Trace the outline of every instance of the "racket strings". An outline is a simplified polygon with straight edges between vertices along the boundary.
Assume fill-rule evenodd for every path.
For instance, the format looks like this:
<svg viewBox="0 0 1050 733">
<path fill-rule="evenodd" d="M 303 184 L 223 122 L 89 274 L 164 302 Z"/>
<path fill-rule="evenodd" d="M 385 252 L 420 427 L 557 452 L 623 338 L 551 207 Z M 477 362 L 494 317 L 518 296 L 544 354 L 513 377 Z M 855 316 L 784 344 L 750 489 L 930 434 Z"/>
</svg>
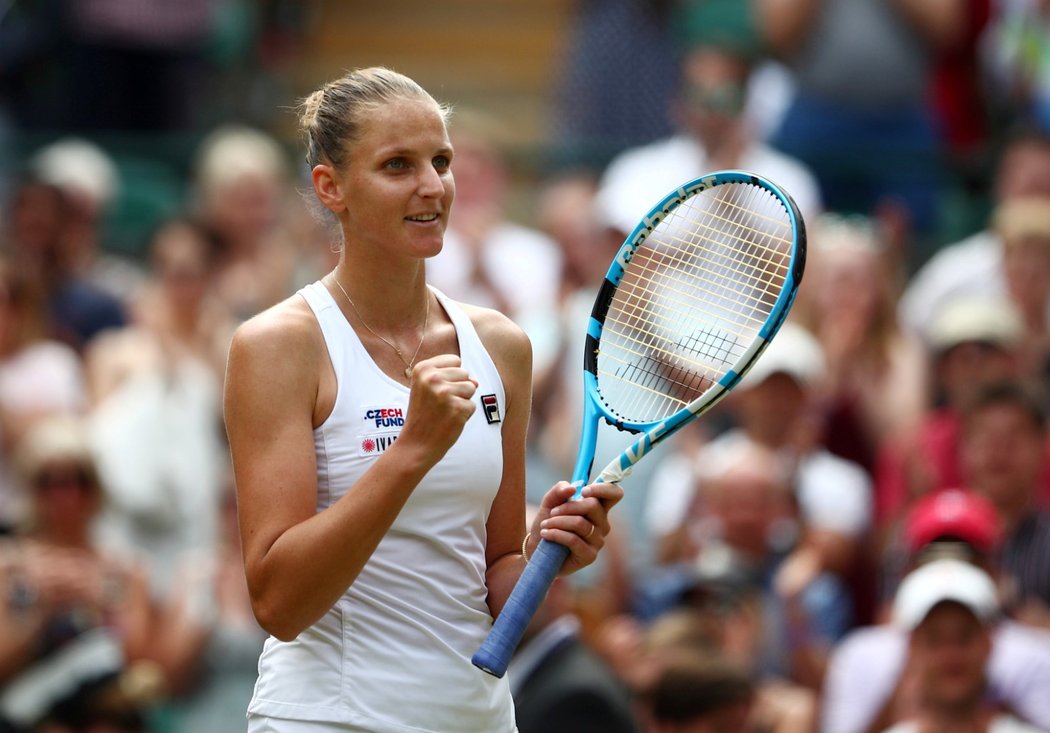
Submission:
<svg viewBox="0 0 1050 733">
<path fill-rule="evenodd" d="M 762 236 L 772 234 L 744 224 L 724 214 L 714 213 L 708 218 L 720 223 L 719 228 L 702 219 L 696 219 L 696 226 L 688 239 L 670 236 L 670 240 L 683 246 L 677 250 L 684 261 L 694 257 L 694 248 L 701 241 L 711 245 L 726 245 L 720 238 L 700 234 L 701 230 L 724 237 L 728 234 L 736 240 L 728 249 L 735 261 L 725 269 L 715 269 L 723 284 L 739 285 L 741 291 L 752 290 L 754 283 L 754 277 L 745 282 L 732 277 L 736 273 L 745 273 L 750 267 L 759 271 L 759 279 L 772 285 L 777 285 L 776 295 L 786 278 L 786 266 L 789 253 L 784 248 L 774 249 L 761 244 L 753 239 L 748 239 L 746 235 Z M 753 199 L 756 191 L 765 193 L 763 189 L 756 189 L 748 194 L 751 199 L 745 207 L 725 199 L 720 201 L 719 206 L 743 217 L 755 214 L 755 203 Z M 714 249 L 709 251 L 719 257 L 725 256 L 725 246 L 721 250 Z M 690 209 L 698 208 L 696 200 L 689 200 L 684 205 Z M 703 215 L 698 212 L 688 210 L 678 216 Z M 779 237 L 769 237 L 784 244 L 790 246 L 790 241 Z M 747 247 L 734 246 L 735 242 L 747 243 Z M 735 227 L 735 234 L 730 234 L 726 227 Z M 774 294 L 770 307 L 776 299 Z M 758 250 L 763 253 L 756 253 L 752 250 Z"/>
<path fill-rule="evenodd" d="M 668 303 L 664 305 L 682 317 L 693 311 L 696 305 L 693 291 L 698 289 L 719 299 L 708 304 L 721 309 L 728 315 L 741 315 L 759 327 L 763 324 L 775 301 L 786 275 L 787 255 L 783 257 L 784 262 L 776 263 L 778 270 L 772 271 L 765 267 L 761 271 L 758 302 L 768 307 L 759 310 L 758 315 L 752 315 L 741 307 L 746 295 L 756 295 L 754 277 L 747 282 L 732 277 L 732 272 L 742 269 L 736 266 L 728 271 L 725 267 L 715 269 L 700 267 L 700 271 L 718 276 L 721 280 L 717 287 L 705 287 L 704 283 L 711 278 L 696 279 L 695 246 L 691 251 L 681 248 L 674 252 L 672 258 L 679 270 L 687 271 L 691 268 L 688 285 L 692 287 L 688 291 L 676 287 L 673 281 L 665 283 L 665 294 L 672 293 L 687 296 L 679 299 L 679 305 Z M 625 305 L 622 312 L 626 315 L 638 317 L 645 312 L 644 303 L 648 302 L 655 294 L 652 287 L 658 282 L 654 275 L 660 265 L 654 265 L 654 260 L 650 257 L 648 261 L 637 259 L 635 272 L 644 271 L 649 275 L 640 282 L 630 281 L 625 277 L 620 287 L 625 290 L 632 289 L 637 297 L 633 303 L 644 305 L 628 312 Z M 727 280 L 741 286 L 728 293 Z M 636 257 L 646 257 L 646 250 L 640 250 Z M 711 238 L 701 237 L 705 242 L 712 243 Z M 683 239 L 677 238 L 683 243 L 694 244 Z M 768 284 L 777 285 L 771 288 Z"/>
<path fill-rule="evenodd" d="M 609 308 L 599 345 L 598 372 L 600 390 L 608 406 L 630 422 L 649 422 L 673 414 L 715 385 L 758 337 L 786 282 L 791 253 L 791 220 L 782 203 L 765 189 L 747 184 L 726 184 L 701 192 L 672 210 L 638 247 L 626 269 Z"/>
<path fill-rule="evenodd" d="M 749 254 L 743 247 L 733 246 L 727 250 L 736 258 L 736 262 L 725 263 L 726 243 L 699 233 L 703 230 L 715 231 L 713 227 L 698 218 L 697 212 L 686 212 L 685 216 L 692 216 L 697 222 L 689 237 L 674 236 L 665 238 L 663 251 L 674 260 L 680 269 L 690 271 L 695 277 L 698 269 L 717 278 L 691 278 L 693 286 L 708 281 L 716 282 L 714 289 L 707 288 L 706 293 L 724 298 L 723 307 L 734 307 L 739 310 L 739 303 L 755 292 L 756 277 L 738 278 L 734 274 L 758 271 L 757 281 L 768 284 L 764 287 L 765 294 L 770 296 L 766 301 L 771 309 L 784 282 L 789 253 L 782 251 L 774 251 L 778 257 L 757 257 Z M 713 245 L 706 250 L 714 257 L 713 266 L 705 266 L 703 259 L 698 261 L 696 247 L 700 244 Z M 740 226 L 740 232 L 759 233 L 755 228 L 743 226 L 725 216 L 714 217 L 725 224 L 717 232 L 724 235 L 726 225 Z M 724 201 L 741 212 L 750 212 L 749 209 Z M 739 235 L 735 235 L 738 242 L 751 241 Z M 760 326 L 766 318 L 762 317 L 754 319 Z M 692 201 L 687 201 L 684 206 L 694 205 Z M 673 215 L 684 216 L 677 211 Z M 691 301 L 686 307 L 693 307 Z M 653 232 L 658 235 L 665 232 Z M 727 293 L 728 289 L 736 292 Z"/>
</svg>

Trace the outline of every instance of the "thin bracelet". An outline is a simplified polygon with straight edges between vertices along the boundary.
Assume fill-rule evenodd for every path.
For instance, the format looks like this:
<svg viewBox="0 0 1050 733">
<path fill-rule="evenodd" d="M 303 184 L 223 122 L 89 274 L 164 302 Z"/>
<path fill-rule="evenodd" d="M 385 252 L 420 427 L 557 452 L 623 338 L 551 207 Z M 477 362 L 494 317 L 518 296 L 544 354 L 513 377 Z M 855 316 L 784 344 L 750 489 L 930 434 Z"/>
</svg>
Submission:
<svg viewBox="0 0 1050 733">
<path fill-rule="evenodd" d="M 527 550 L 527 545 L 531 537 L 531 532 L 528 532 L 525 537 L 522 544 L 521 549 L 521 555 L 527 565 L 530 559 Z"/>
</svg>

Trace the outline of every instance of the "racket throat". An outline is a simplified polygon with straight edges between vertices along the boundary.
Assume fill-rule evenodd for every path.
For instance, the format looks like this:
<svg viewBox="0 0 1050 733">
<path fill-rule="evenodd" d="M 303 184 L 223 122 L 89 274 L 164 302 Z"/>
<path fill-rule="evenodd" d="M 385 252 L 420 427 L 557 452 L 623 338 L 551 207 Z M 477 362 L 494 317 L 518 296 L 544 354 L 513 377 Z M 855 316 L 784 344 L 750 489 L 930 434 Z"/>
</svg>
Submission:
<svg viewBox="0 0 1050 733">
<path fill-rule="evenodd" d="M 572 475 L 572 482 L 577 491 L 572 500 L 580 499 L 582 487 L 587 484 L 592 471 L 600 417 L 597 409 L 589 395 L 585 395 L 582 425 L 580 439 L 580 449 Z"/>
</svg>

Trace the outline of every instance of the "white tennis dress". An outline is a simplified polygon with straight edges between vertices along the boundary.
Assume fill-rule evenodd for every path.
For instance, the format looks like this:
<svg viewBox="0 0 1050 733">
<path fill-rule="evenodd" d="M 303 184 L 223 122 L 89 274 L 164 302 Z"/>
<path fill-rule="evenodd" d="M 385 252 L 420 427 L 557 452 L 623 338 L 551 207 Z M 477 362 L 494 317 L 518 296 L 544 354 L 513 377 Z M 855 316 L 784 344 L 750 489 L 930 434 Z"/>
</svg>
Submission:
<svg viewBox="0 0 1050 733">
<path fill-rule="evenodd" d="M 281 731 L 302 729 L 294 721 L 320 723 L 335 730 L 404 733 L 471 731 L 497 733 L 515 730 L 513 705 L 507 679 L 497 679 L 475 668 L 469 660 L 491 627 L 485 580 L 486 520 L 502 476 L 501 415 L 506 401 L 500 376 L 469 319 L 456 304 L 434 291 L 456 328 L 463 365 L 479 383 L 475 398 L 479 406 L 467 423 L 459 440 L 423 479 L 356 580 L 327 614 L 290 643 L 268 638 L 259 661 L 259 677 L 249 709 L 252 730 Z M 409 389 L 386 376 L 374 363 L 326 288 L 319 281 L 300 290 L 319 322 L 337 378 L 337 395 L 331 415 L 314 433 L 317 460 L 318 512 L 340 499 L 399 435 L 408 405 Z"/>
</svg>

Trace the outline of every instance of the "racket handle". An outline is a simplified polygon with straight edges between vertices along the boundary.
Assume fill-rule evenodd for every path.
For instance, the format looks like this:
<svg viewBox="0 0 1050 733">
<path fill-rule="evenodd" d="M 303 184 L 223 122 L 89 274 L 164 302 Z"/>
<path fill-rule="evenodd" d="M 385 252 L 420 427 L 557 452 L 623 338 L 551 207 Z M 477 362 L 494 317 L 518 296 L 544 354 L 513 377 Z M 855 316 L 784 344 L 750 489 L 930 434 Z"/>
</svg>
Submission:
<svg viewBox="0 0 1050 733">
<path fill-rule="evenodd" d="M 570 552 L 566 546 L 542 539 L 537 549 L 530 559 L 484 642 L 471 659 L 474 665 L 496 677 L 503 677 L 510 660 L 534 614 L 543 600 Z"/>
</svg>

